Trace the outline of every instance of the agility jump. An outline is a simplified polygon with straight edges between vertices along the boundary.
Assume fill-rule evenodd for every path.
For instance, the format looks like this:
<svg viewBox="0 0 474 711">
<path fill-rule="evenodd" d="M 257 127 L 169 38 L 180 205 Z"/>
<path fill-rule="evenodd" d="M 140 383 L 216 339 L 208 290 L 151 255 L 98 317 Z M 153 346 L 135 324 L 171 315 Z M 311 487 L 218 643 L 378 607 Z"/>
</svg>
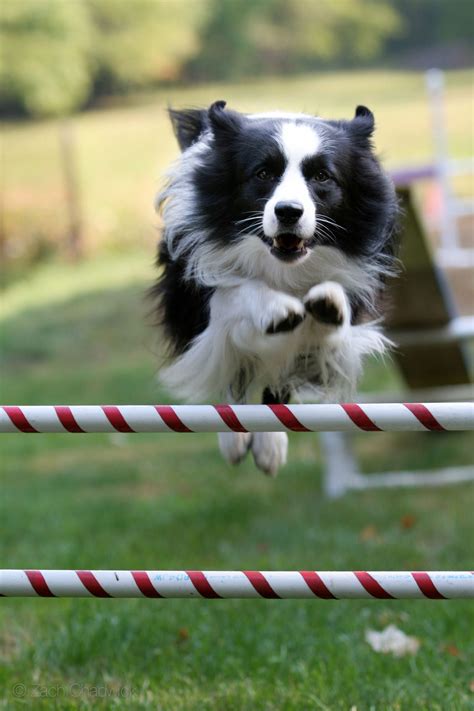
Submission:
<svg viewBox="0 0 474 711">
<path fill-rule="evenodd" d="M 193 598 L 350 599 L 445 599 L 474 598 L 474 571 L 423 572 L 309 571 L 142 571 L 42 570 L 0 570 L 0 596 L 7 597 Z M 470 403 L 444 403 L 276 405 L 215 405 L 55 406 L 0 406 L 0 433 L 39 433 L 158 432 L 283 431 L 309 432 L 320 431 L 445 431 L 474 430 L 474 405 Z"/>
<path fill-rule="evenodd" d="M 272 432 L 285 431 L 306 432 L 339 431 L 474 431 L 474 404 L 462 402 L 446 403 L 399 403 L 288 405 L 135 405 L 117 406 L 113 405 L 45 406 L 0 406 L 0 433 L 95 433 L 120 432 L 124 433 L 199 432 Z"/>
<path fill-rule="evenodd" d="M 424 572 L 310 571 L 205 571 L 195 570 L 167 571 L 27 570 L 2 570 L 0 574 L 0 595 L 8 597 L 88 597 L 111 598 L 202 598 L 217 599 L 226 598 L 313 599 L 474 599 L 474 572 Z"/>
</svg>

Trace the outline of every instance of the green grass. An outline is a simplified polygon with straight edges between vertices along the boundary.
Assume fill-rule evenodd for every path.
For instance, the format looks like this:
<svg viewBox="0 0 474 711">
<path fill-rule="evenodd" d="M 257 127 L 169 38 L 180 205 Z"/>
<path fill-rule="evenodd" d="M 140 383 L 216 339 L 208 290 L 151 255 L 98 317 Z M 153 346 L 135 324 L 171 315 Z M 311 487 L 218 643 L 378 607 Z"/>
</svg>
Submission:
<svg viewBox="0 0 474 711">
<path fill-rule="evenodd" d="M 376 147 L 388 166 L 430 162 L 433 152 L 431 122 L 423 73 L 380 70 L 375 71 L 316 74 L 283 79 L 261 79 L 240 84 L 219 84 L 160 91 L 130 106 L 90 111 L 74 118 L 77 147 L 78 171 L 86 241 L 89 252 L 110 244 L 125 246 L 150 243 L 155 239 L 153 201 L 160 177 L 178 152 L 165 110 L 167 105 L 207 105 L 222 97 L 232 106 L 245 111 L 270 109 L 305 110 L 329 117 L 351 117 L 358 103 L 365 103 L 374 110 L 377 122 Z M 58 132 L 56 122 L 5 124 L 2 162 L 3 178 L 3 225 L 10 257 L 21 260 L 23 253 L 38 252 L 38 244 L 63 241 L 66 228 L 66 215 L 59 157 Z M 446 113 L 450 151 L 454 157 L 466 157 L 473 153 L 472 128 L 472 73 L 468 71 L 447 72 Z M 466 176 L 459 185 L 462 192 L 473 190 Z"/>
<path fill-rule="evenodd" d="M 471 569 L 474 534 L 473 489 L 469 485 L 443 489 L 355 492 L 338 501 L 327 501 L 321 495 L 321 458 L 316 435 L 292 435 L 289 462 L 275 481 L 264 478 L 249 460 L 235 470 L 226 466 L 218 455 L 214 435 L 71 435 L 2 436 L 0 516 L 2 567 L 86 568 L 427 569 Z M 84 709 L 116 707 L 172 711 L 283 710 L 368 711 L 455 711 L 474 708 L 472 669 L 474 614 L 472 603 L 420 601 L 262 601 L 56 600 L 3 600 L 0 609 L 0 681 L 4 708 Z M 153 382 L 159 344 L 145 324 L 143 294 L 152 277 L 150 251 L 67 266 L 53 263 L 5 292 L 2 305 L 2 401 L 9 403 L 150 403 L 165 399 Z M 465 463 L 470 460 L 472 439 L 463 434 L 373 434 L 358 436 L 357 445 L 367 471 L 385 468 Z M 397 659 L 374 653 L 363 639 L 367 628 L 381 629 L 391 622 L 422 641 L 417 656 Z M 392 387 L 397 378 L 389 366 L 372 365 L 366 377 L 373 387 Z M 14 684 L 26 685 L 26 698 L 14 699 Z"/>
</svg>

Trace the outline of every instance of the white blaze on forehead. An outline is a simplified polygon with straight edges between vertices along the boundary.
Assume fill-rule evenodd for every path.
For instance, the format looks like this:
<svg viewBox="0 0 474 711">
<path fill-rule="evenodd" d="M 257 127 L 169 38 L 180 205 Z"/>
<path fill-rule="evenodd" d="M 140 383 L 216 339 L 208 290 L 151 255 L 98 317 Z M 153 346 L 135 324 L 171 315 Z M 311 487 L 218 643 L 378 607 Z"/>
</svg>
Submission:
<svg viewBox="0 0 474 711">
<path fill-rule="evenodd" d="M 300 165 L 304 158 L 313 155 L 318 151 L 321 141 L 315 130 L 306 124 L 301 124 L 286 122 L 282 124 L 280 138 L 280 143 L 288 163 L 288 167 L 296 167 Z"/>
<path fill-rule="evenodd" d="M 278 220 L 275 214 L 275 207 L 278 202 L 299 202 L 303 208 L 303 214 L 294 229 L 303 239 L 310 239 L 314 234 L 316 226 L 316 210 L 302 171 L 302 163 L 304 159 L 317 153 L 320 147 L 321 140 L 316 131 L 307 124 L 286 121 L 282 123 L 278 140 L 286 160 L 286 167 L 281 179 L 272 196 L 267 202 L 264 210 L 263 225 L 264 231 L 267 236 L 273 238 L 278 234 L 280 227 Z"/>
</svg>

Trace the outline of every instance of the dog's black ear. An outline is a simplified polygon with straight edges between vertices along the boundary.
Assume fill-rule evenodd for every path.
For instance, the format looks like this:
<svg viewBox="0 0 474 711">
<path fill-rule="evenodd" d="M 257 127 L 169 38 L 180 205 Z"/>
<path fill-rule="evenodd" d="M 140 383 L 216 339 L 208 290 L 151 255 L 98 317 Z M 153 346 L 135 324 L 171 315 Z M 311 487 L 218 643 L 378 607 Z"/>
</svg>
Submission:
<svg viewBox="0 0 474 711">
<path fill-rule="evenodd" d="M 213 103 L 208 110 L 208 116 L 210 124 L 214 134 L 216 137 L 221 135 L 227 137 L 239 131 L 241 124 L 241 115 L 234 111 L 225 110 L 226 102 L 222 100 L 220 100 Z"/>
<path fill-rule="evenodd" d="M 197 141 L 207 126 L 207 111 L 199 109 L 192 109 L 176 110 L 169 107 L 168 111 L 176 138 L 180 148 L 183 151 Z"/>
<path fill-rule="evenodd" d="M 358 105 L 355 111 L 355 115 L 350 124 L 351 131 L 358 137 L 368 139 L 372 136 L 375 126 L 375 121 L 373 113 L 366 107 L 362 105 Z"/>
</svg>

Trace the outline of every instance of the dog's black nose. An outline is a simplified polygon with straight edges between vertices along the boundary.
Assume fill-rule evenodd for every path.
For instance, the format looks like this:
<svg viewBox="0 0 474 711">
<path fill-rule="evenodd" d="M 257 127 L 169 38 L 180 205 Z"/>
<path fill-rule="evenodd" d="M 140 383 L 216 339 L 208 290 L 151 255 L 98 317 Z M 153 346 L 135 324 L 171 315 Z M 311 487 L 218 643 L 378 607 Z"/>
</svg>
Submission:
<svg viewBox="0 0 474 711">
<path fill-rule="evenodd" d="M 296 223 L 302 215 L 304 211 L 303 206 L 299 202 L 291 201 L 280 201 L 275 206 L 275 213 L 281 223 L 285 225 L 292 225 Z"/>
</svg>

